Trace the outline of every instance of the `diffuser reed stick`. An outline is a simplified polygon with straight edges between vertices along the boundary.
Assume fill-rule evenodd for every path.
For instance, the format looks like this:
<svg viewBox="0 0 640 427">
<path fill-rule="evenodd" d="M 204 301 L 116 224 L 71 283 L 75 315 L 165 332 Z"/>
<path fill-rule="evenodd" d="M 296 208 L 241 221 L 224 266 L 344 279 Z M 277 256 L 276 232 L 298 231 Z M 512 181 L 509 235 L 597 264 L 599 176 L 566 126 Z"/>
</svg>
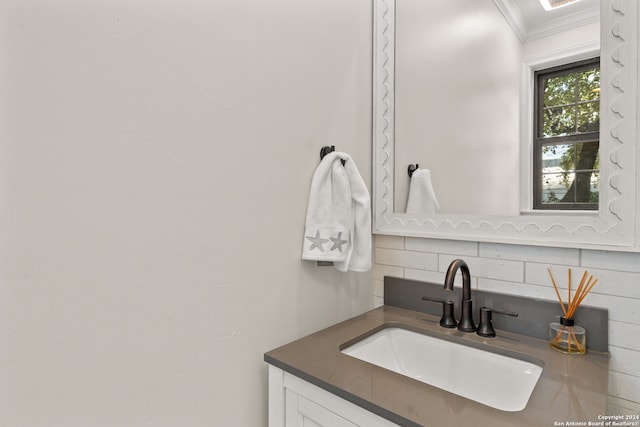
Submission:
<svg viewBox="0 0 640 427">
<path fill-rule="evenodd" d="M 584 329 L 574 325 L 574 316 L 577 309 L 587 295 L 599 280 L 585 271 L 573 295 L 572 296 L 571 269 L 568 269 L 567 299 L 566 306 L 563 300 L 557 284 L 550 268 L 548 268 L 548 272 L 563 313 L 563 315 L 560 320 L 560 324 L 554 323 L 550 325 L 552 329 L 556 331 L 555 336 L 550 335 L 550 346 L 565 353 L 574 354 L 582 354 L 586 351 L 586 347 L 584 337 Z"/>
</svg>

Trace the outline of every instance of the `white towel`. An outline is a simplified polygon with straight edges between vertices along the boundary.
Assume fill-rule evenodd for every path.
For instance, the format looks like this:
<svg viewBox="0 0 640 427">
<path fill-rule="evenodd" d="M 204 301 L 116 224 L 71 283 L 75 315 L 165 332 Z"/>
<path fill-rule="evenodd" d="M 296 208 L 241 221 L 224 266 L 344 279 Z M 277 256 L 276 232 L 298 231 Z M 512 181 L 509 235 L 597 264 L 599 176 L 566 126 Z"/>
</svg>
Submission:
<svg viewBox="0 0 640 427">
<path fill-rule="evenodd" d="M 332 261 L 338 271 L 368 271 L 371 267 L 371 223 L 370 196 L 366 186 L 351 156 L 341 152 L 331 152 L 324 157 L 313 175 L 309 198 L 303 241 L 302 260 Z M 344 167 L 340 161 L 345 160 Z"/>
<path fill-rule="evenodd" d="M 408 200 L 406 209 L 406 213 L 417 214 L 435 214 L 439 208 L 439 204 L 431 181 L 431 172 L 427 169 L 416 169 L 413 173 L 410 182 Z"/>
</svg>

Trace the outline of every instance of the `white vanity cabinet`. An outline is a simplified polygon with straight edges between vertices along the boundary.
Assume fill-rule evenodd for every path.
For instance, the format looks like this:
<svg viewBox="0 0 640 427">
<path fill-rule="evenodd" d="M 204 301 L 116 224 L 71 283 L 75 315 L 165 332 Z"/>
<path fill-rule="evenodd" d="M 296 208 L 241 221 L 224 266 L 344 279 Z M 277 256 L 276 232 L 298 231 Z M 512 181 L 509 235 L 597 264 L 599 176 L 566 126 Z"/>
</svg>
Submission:
<svg viewBox="0 0 640 427">
<path fill-rule="evenodd" d="M 269 427 L 398 427 L 398 425 L 387 420 L 335 395 L 269 364 Z"/>
</svg>

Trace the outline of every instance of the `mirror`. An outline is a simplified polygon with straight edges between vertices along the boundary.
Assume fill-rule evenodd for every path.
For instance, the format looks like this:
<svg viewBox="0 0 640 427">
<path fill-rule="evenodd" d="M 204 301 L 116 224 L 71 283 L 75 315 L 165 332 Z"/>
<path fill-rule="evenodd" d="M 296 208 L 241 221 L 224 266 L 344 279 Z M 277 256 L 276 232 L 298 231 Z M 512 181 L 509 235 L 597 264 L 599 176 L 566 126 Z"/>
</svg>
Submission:
<svg viewBox="0 0 640 427">
<path fill-rule="evenodd" d="M 394 177 L 395 189 L 394 212 L 405 212 L 410 179 L 403 165 L 417 163 L 431 172 L 432 185 L 439 204 L 438 213 L 501 214 L 518 215 L 518 180 L 501 178 L 517 176 L 519 162 L 518 137 L 521 43 L 496 6 L 490 1 L 473 1 L 426 2 L 418 0 L 396 0 L 395 63 L 395 159 Z"/>
<path fill-rule="evenodd" d="M 374 231 L 378 233 L 464 239 L 549 244 L 582 247 L 638 247 L 635 228 L 636 207 L 636 162 L 627 159 L 636 159 L 637 63 L 637 4 L 635 0 L 601 1 L 599 26 L 597 21 L 586 22 L 563 33 L 548 29 L 548 25 L 528 26 L 523 20 L 503 18 L 513 15 L 510 6 L 523 0 L 459 0 L 443 2 L 424 2 L 412 0 L 375 0 L 374 121 Z M 600 174 L 599 210 L 595 212 L 535 212 L 530 210 L 531 178 L 525 172 L 531 168 L 532 121 L 520 117 L 534 116 L 524 100 L 531 94 L 534 70 L 556 65 L 568 58 L 577 60 L 597 56 L 599 38 L 601 53 Z M 410 182 L 407 166 L 414 163 L 431 170 L 431 180 L 441 208 L 436 213 L 404 214 Z"/>
<path fill-rule="evenodd" d="M 438 213 L 454 213 L 496 215 L 518 215 L 521 209 L 519 196 L 520 154 L 528 149 L 528 144 L 519 144 L 520 117 L 521 65 L 529 58 L 560 50 L 567 51 L 573 62 L 576 56 L 599 57 L 600 50 L 599 0 L 586 0 L 546 13 L 538 0 L 503 0 L 499 2 L 464 0 L 444 2 L 426 2 L 418 0 L 396 0 L 395 35 L 395 189 L 394 212 L 405 212 L 410 179 L 401 166 L 416 163 L 430 171 L 432 183 L 439 205 Z M 576 40 L 582 45 L 591 45 L 590 51 L 576 53 Z M 518 17 L 524 22 L 521 30 L 516 24 Z"/>
</svg>

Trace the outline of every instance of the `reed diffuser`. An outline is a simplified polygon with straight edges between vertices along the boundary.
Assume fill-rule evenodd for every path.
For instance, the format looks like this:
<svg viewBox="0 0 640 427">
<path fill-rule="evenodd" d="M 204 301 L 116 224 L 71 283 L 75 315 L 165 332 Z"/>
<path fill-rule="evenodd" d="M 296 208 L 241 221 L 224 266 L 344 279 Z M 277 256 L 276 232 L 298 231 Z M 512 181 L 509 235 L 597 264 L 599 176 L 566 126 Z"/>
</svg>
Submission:
<svg viewBox="0 0 640 427">
<path fill-rule="evenodd" d="M 567 304 L 564 303 L 560 292 L 550 268 L 547 269 L 563 312 L 560 322 L 554 322 L 550 324 L 549 333 L 550 347 L 566 354 L 584 354 L 586 351 L 586 333 L 585 329 L 575 324 L 573 316 L 580 304 L 599 280 L 591 275 L 587 278 L 588 272 L 585 271 L 579 284 L 572 296 L 571 273 L 571 269 L 568 269 L 568 283 Z"/>
</svg>

